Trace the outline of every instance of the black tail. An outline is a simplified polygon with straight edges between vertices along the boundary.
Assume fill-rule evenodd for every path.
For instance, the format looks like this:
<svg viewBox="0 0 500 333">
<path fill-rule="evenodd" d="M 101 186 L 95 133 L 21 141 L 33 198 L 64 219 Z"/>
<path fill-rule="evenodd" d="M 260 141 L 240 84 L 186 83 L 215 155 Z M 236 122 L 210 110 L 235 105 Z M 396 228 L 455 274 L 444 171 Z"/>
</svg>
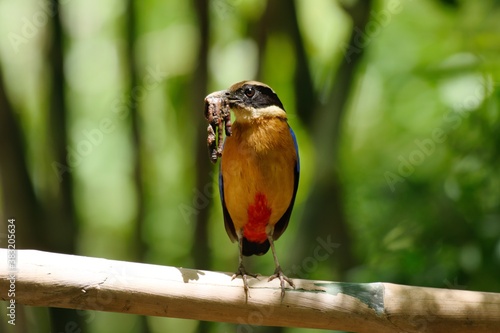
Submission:
<svg viewBox="0 0 500 333">
<path fill-rule="evenodd" d="M 257 243 L 248 241 L 246 238 L 243 238 L 242 251 L 243 255 L 245 256 L 258 255 L 262 255 L 268 252 L 269 248 L 270 248 L 270 244 L 268 240 L 262 243 Z"/>
</svg>

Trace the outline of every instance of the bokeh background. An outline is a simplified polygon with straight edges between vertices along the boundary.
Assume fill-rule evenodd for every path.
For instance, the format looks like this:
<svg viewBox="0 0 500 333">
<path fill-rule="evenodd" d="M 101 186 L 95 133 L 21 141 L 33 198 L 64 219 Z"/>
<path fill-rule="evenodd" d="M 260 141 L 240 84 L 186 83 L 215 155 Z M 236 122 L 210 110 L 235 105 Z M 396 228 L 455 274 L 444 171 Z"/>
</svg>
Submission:
<svg viewBox="0 0 500 333">
<path fill-rule="evenodd" d="M 206 147 L 206 124 L 203 114 L 203 96 L 244 79 L 256 79 L 271 85 L 283 102 L 299 141 L 302 166 L 301 182 L 290 226 L 276 245 L 283 266 L 292 277 L 353 282 L 389 282 L 422 286 L 500 292 L 500 1 L 490 0 L 313 0 L 210 0 L 177 1 L 173 0 L 63 0 L 0 0 L 0 168 L 1 198 L 0 245 L 6 248 L 7 218 L 15 218 L 17 247 L 132 261 L 232 272 L 236 269 L 238 250 L 224 232 L 217 185 L 217 166 L 210 164 Z M 281 329 L 87 311 L 18 307 L 17 326 L 6 325 L 5 306 L 1 306 L 1 332 L 310 332 L 303 329 Z M 250 258 L 251 270 L 269 275 L 273 270 L 272 255 Z M 325 250 L 318 256 L 317 246 Z"/>
</svg>

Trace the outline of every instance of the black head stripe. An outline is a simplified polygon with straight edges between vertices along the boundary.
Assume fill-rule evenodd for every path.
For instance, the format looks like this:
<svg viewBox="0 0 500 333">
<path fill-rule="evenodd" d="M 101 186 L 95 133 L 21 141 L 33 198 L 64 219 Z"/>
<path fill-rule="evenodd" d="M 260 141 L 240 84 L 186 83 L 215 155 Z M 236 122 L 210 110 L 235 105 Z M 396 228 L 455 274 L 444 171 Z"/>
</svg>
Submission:
<svg viewBox="0 0 500 333">
<path fill-rule="evenodd" d="M 274 105 L 279 107 L 284 110 L 284 108 L 281 102 L 276 93 L 270 88 L 266 86 L 254 85 L 253 87 L 260 93 L 257 93 L 251 101 L 252 106 L 256 108 L 262 108 Z"/>
<path fill-rule="evenodd" d="M 242 81 L 231 86 L 229 90 L 230 95 L 229 100 L 230 104 L 237 105 L 241 107 L 252 107 L 257 109 L 272 106 L 276 106 L 284 110 L 284 108 L 279 98 L 269 86 L 256 81 Z M 248 89 L 255 89 L 255 94 L 249 94 Z"/>
</svg>

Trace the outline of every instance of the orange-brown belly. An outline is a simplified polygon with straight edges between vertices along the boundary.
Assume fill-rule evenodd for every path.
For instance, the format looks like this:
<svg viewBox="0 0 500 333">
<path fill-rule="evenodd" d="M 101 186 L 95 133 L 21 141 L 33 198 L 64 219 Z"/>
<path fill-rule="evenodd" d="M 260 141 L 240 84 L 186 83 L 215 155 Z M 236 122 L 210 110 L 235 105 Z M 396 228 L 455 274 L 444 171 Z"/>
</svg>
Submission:
<svg viewBox="0 0 500 333">
<path fill-rule="evenodd" d="M 294 185 L 294 169 L 296 158 L 296 154 L 291 136 L 286 122 L 284 127 L 279 132 L 275 142 L 269 142 L 273 137 L 267 137 L 268 142 L 264 142 L 263 135 L 259 136 L 260 131 L 247 133 L 246 132 L 238 133 L 239 127 L 233 128 L 233 136 L 226 138 L 221 164 L 221 169 L 224 182 L 224 196 L 227 209 L 237 232 L 242 232 L 244 237 L 253 242 L 264 242 L 267 238 L 267 234 L 283 215 L 290 204 L 293 195 Z M 272 135 L 272 130 L 266 133 Z"/>
</svg>

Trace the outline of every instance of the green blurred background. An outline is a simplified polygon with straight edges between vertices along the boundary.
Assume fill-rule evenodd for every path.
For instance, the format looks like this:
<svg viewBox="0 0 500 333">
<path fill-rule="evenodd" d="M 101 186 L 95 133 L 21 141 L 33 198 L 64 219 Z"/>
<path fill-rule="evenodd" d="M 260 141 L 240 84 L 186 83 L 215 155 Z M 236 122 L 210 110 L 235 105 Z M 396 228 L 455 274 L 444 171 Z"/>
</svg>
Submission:
<svg viewBox="0 0 500 333">
<path fill-rule="evenodd" d="M 1 196 L 0 246 L 6 247 L 7 218 L 15 218 L 17 247 L 132 261 L 230 272 L 236 270 L 238 249 L 225 234 L 217 188 L 217 167 L 209 163 L 203 114 L 203 96 L 244 79 L 257 79 L 270 85 L 280 95 L 298 139 L 302 166 L 301 182 L 289 229 L 276 244 L 282 265 L 291 277 L 354 282 L 386 282 L 435 287 L 500 292 L 500 1 L 432 0 L 339 1 L 192 0 L 96 1 L 0 0 L 0 168 Z M 303 329 L 281 329 L 107 313 L 18 307 L 17 326 L 7 325 L 2 305 L 0 325 L 1 332 L 310 332 Z M 273 270 L 272 255 L 249 259 L 252 270 L 269 276 Z M 315 248 L 329 242 L 328 256 L 318 256 Z"/>
</svg>

